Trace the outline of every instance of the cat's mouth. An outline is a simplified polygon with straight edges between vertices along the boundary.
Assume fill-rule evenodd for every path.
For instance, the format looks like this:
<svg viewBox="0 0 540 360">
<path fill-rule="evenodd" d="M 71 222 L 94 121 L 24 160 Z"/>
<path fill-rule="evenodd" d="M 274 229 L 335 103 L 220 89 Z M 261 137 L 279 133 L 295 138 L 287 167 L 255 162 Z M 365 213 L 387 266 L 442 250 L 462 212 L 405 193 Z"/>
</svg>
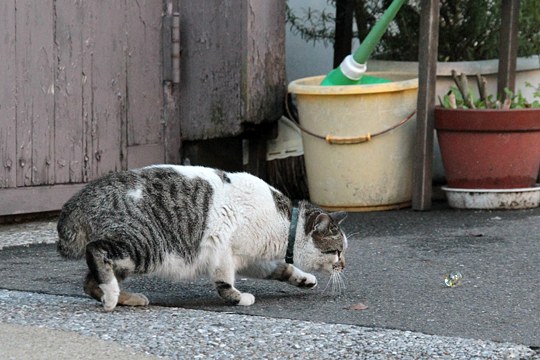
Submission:
<svg viewBox="0 0 540 360">
<path fill-rule="evenodd" d="M 344 270 L 344 266 L 338 262 L 338 263 L 333 264 L 332 267 L 332 272 L 342 272 Z"/>
<path fill-rule="evenodd" d="M 343 254 L 338 254 L 340 255 L 338 259 L 332 266 L 332 272 L 340 272 L 344 270 L 345 266 L 345 261 L 343 256 L 341 255 Z"/>
</svg>

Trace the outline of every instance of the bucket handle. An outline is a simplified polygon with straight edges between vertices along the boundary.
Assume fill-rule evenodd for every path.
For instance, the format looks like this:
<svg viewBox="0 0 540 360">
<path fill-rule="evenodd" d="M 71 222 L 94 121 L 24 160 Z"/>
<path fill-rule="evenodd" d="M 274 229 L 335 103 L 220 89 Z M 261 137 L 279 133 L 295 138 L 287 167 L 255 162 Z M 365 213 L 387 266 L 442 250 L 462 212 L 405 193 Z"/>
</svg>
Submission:
<svg viewBox="0 0 540 360">
<path fill-rule="evenodd" d="M 409 120 L 416 114 L 416 110 L 415 110 L 405 118 L 395 125 L 389 128 L 379 132 L 373 134 L 369 133 L 364 135 L 349 137 L 343 137 L 335 136 L 330 134 L 323 136 L 316 134 L 308 130 L 303 127 L 298 123 L 297 124 L 300 130 L 314 137 L 324 140 L 329 144 L 334 145 L 347 145 L 364 143 L 371 141 L 375 137 L 382 135 L 395 129 L 406 123 Z"/>
<path fill-rule="evenodd" d="M 382 135 L 395 129 L 401 126 L 411 119 L 416 113 L 416 109 L 414 111 L 395 125 L 389 128 L 373 134 L 368 133 L 364 135 L 349 137 L 344 137 L 336 136 L 329 134 L 324 136 L 314 133 L 300 125 L 299 121 L 297 119 L 296 124 L 300 130 L 314 137 L 319 139 L 324 140 L 329 144 L 338 145 L 347 145 L 364 143 L 371 141 L 375 137 Z M 287 112 L 290 118 L 290 119 L 294 119 L 289 108 L 288 98 L 285 102 Z"/>
</svg>

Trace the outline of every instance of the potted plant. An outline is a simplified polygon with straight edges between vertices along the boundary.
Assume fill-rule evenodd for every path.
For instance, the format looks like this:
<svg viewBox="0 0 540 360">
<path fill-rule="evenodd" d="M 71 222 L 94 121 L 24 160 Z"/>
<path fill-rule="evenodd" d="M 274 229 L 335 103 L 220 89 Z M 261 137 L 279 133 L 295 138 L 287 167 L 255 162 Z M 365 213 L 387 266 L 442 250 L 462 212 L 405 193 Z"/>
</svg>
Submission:
<svg viewBox="0 0 540 360">
<path fill-rule="evenodd" d="M 469 78 L 463 73 L 459 75 L 454 71 L 452 75 L 456 85 L 443 97 L 439 97 L 440 105 L 435 110 L 435 125 L 448 187 L 444 188 L 450 203 L 453 207 L 496 208 L 536 207 L 540 201 L 540 187 L 535 185 L 540 166 L 540 101 L 528 102 L 520 93 L 514 94 L 507 90 L 505 99 L 495 99 L 493 95 L 487 95 L 485 78 L 480 75 L 475 76 L 479 92 L 473 92 L 469 86 Z M 540 97 L 540 86 L 534 88 L 535 97 Z M 492 198 L 493 203 L 487 204 L 486 198 Z M 502 192 L 506 195 L 504 200 L 499 199 Z M 529 197 L 523 199 L 523 192 Z"/>
</svg>

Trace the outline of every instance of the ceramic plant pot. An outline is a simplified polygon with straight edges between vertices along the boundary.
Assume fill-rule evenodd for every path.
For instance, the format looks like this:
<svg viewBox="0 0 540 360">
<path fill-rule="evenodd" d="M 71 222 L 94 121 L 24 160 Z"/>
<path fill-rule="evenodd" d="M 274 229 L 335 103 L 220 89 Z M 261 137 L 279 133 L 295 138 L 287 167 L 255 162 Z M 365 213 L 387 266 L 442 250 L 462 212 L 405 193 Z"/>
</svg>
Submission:
<svg viewBox="0 0 540 360">
<path fill-rule="evenodd" d="M 483 189 L 504 189 L 533 187 L 536 182 L 540 166 L 540 109 L 483 110 L 435 108 L 435 125 L 448 186 L 452 188 Z"/>
<path fill-rule="evenodd" d="M 495 59 L 493 60 L 463 61 L 455 62 L 437 62 L 436 73 L 436 97 L 443 97 L 451 86 L 455 86 L 451 71 L 454 70 L 458 73 L 473 74 L 481 74 L 487 81 L 486 93 L 491 94 L 497 93 L 497 81 L 499 69 L 499 61 Z M 527 87 L 525 83 L 540 84 L 540 69 L 539 65 L 540 57 L 536 55 L 529 57 L 518 57 L 516 63 L 516 69 L 515 88 L 520 90 L 526 99 L 534 99 L 534 87 Z M 402 61 L 396 61 L 374 60 L 369 60 L 368 67 L 369 71 L 402 72 L 418 72 L 418 62 Z M 433 180 L 438 183 L 442 183 L 446 181 L 446 177 L 442 163 L 440 149 L 435 138 L 433 166 Z M 468 75 L 469 83 L 472 84 L 476 83 L 475 75 Z M 477 91 L 475 87 L 471 87 L 471 91 L 478 97 Z M 540 172 L 538 175 L 538 182 L 540 182 Z"/>
</svg>

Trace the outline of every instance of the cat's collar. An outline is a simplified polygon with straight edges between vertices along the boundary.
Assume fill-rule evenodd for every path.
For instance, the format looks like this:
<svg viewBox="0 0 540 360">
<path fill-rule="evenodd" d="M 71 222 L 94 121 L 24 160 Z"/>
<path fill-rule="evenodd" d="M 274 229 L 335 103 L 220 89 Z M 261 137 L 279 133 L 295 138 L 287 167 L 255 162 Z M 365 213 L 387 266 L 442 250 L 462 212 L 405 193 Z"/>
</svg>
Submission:
<svg viewBox="0 0 540 360">
<path fill-rule="evenodd" d="M 286 263 L 291 264 L 293 264 L 294 248 L 295 239 L 297 226 L 298 221 L 299 209 L 293 206 L 291 216 L 291 221 L 289 229 L 287 250 L 285 259 Z"/>
</svg>

